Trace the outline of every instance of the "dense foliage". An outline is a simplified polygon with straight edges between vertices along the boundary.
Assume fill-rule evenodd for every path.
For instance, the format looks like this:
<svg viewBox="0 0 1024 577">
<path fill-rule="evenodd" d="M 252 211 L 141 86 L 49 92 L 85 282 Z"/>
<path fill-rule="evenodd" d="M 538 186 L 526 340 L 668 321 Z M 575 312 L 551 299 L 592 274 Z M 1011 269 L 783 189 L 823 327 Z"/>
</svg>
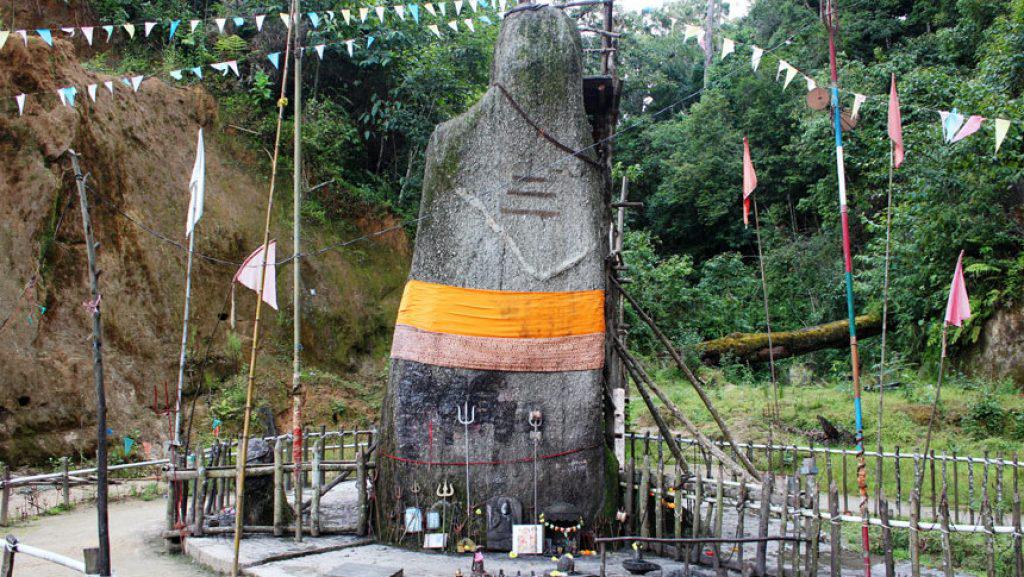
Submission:
<svg viewBox="0 0 1024 577">
<path fill-rule="evenodd" d="M 778 58 L 784 58 L 823 85 L 827 84 L 827 37 L 814 0 L 758 0 L 745 18 L 720 22 L 719 31 L 743 43 L 731 57 L 713 60 L 704 91 L 704 55 L 694 41 L 684 42 L 683 24 L 703 22 L 704 0 L 680 0 L 659 9 L 620 14 L 619 74 L 626 81 L 616 158 L 621 174 L 629 174 L 631 198 L 646 202 L 645 212 L 631 215 L 627 245 L 635 290 L 680 345 L 735 332 L 764 330 L 764 315 L 754 227 L 744 228 L 740 216 L 741 140 L 749 136 L 760 183 L 756 193 L 774 329 L 789 329 L 845 318 L 833 137 L 827 113 L 809 110 L 800 78 L 785 90 L 776 79 Z M 975 316 L 953 339 L 960 346 L 976 342 L 984 320 L 999 308 L 1014 305 L 1024 290 L 1021 163 L 1024 158 L 1018 124 L 996 157 L 989 123 L 976 135 L 952 146 L 942 142 L 936 109 L 957 109 L 989 117 L 1024 118 L 1024 0 L 851 0 L 840 2 L 839 75 L 848 108 L 854 91 L 870 95 L 855 130 L 845 135 L 857 301 L 859 311 L 881 307 L 889 147 L 884 128 L 889 75 L 897 75 L 902 98 L 907 161 L 894 177 L 890 304 L 897 348 L 907 362 L 918 363 L 934 352 L 949 275 L 962 247 Z M 374 49 L 357 48 L 353 57 L 305 58 L 305 150 L 309 183 L 334 182 L 310 195 L 307 216 L 327 223 L 366 209 L 415 216 L 424 148 L 434 125 L 466 109 L 486 88 L 495 26 L 437 41 L 425 26 L 392 18 L 383 27 L 372 17 L 355 30 L 325 21 L 305 44 L 325 43 L 340 54 L 344 38 L 375 36 Z M 181 30 L 175 43 L 156 40 L 128 45 L 114 65 L 97 56 L 96 65 L 167 70 L 237 57 L 244 61 L 243 76 L 204 82 L 220 96 L 228 123 L 255 133 L 256 140 L 269 148 L 281 78 L 265 54 L 284 49 L 281 31 L 256 35 L 250 26 L 228 36 Z M 284 5 L 247 0 L 200 2 L 196 0 L 94 0 L 94 7 L 104 21 L 265 13 L 284 11 Z M 302 11 L 342 10 L 357 3 L 306 0 Z M 749 42 L 767 49 L 759 71 L 751 70 Z M 653 343 L 639 328 L 633 346 L 653 351 Z"/>
</svg>

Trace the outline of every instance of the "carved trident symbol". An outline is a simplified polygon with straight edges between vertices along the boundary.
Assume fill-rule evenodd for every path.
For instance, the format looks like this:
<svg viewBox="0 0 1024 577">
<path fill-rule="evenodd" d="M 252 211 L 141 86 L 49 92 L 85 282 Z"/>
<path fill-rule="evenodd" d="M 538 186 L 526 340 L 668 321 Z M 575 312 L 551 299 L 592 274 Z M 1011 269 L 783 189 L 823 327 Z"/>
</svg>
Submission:
<svg viewBox="0 0 1024 577">
<path fill-rule="evenodd" d="M 469 474 L 470 460 L 468 426 L 475 422 L 475 406 L 470 407 L 468 401 L 461 407 L 457 407 L 457 417 L 459 422 L 464 426 L 466 483 L 466 519 L 467 524 L 471 518 L 470 479 Z"/>
</svg>

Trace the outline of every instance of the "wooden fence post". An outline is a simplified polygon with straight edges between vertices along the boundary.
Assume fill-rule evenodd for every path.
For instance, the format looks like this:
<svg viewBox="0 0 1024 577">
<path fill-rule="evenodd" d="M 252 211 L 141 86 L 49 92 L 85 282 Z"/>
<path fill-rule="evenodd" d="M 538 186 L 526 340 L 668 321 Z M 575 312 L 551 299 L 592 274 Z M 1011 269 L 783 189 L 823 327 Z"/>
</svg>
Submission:
<svg viewBox="0 0 1024 577">
<path fill-rule="evenodd" d="M 702 530 L 701 525 L 701 510 L 703 499 L 703 477 L 698 468 L 695 479 L 694 500 L 694 509 L 692 512 L 692 537 L 697 538 L 700 534 Z M 701 547 L 699 543 L 694 543 L 691 554 L 693 563 L 699 563 L 701 551 Z"/>
<path fill-rule="evenodd" d="M 940 508 L 940 519 L 943 565 L 945 577 L 954 577 L 954 572 L 952 560 L 948 497 L 947 492 L 944 490 L 941 495 Z"/>
<path fill-rule="evenodd" d="M 362 447 L 357 447 L 356 467 L 358 498 L 357 505 L 358 509 L 357 526 L 357 536 L 366 536 L 367 532 L 368 516 L 367 473 L 365 452 Z"/>
<path fill-rule="evenodd" d="M 766 473 L 762 478 L 762 487 L 760 501 L 758 532 L 758 537 L 762 539 L 767 538 L 768 534 L 770 519 L 771 493 L 772 494 L 774 482 L 774 476 L 770 473 Z M 767 549 L 768 545 L 767 541 L 760 541 L 757 546 L 755 566 L 756 564 L 756 574 L 760 577 L 765 577 L 767 571 L 766 567 L 767 559 Z"/>
<path fill-rule="evenodd" d="M 1014 532 L 1013 537 L 1014 577 L 1024 577 L 1024 551 L 1022 551 L 1022 533 L 1021 510 L 1021 502 L 1018 488 L 1015 483 L 1013 501 L 1013 522 Z"/>
<path fill-rule="evenodd" d="M 890 525 L 890 514 L 888 501 L 882 497 L 879 508 L 882 526 L 882 542 L 884 553 L 886 577 L 895 577 L 895 569 L 893 551 L 892 531 Z"/>
<path fill-rule="evenodd" d="M 65 510 L 70 510 L 70 493 L 69 470 L 69 461 L 68 457 L 62 457 L 62 490 L 63 506 Z"/>
<path fill-rule="evenodd" d="M 205 454 L 202 445 L 199 445 L 195 452 L 195 459 L 197 467 L 196 494 L 194 516 L 194 535 L 201 536 L 204 534 L 204 525 L 205 521 L 204 517 L 206 508 L 205 506 L 207 490 L 207 468 Z"/>
<path fill-rule="evenodd" d="M 283 466 L 284 466 L 284 456 L 285 448 L 283 438 L 278 438 L 275 442 L 273 453 L 274 460 L 273 465 L 274 469 L 273 476 L 274 489 L 273 510 L 273 534 L 278 537 L 282 536 L 284 532 L 284 513 L 286 505 L 286 497 L 284 481 L 285 477 Z"/>
<path fill-rule="evenodd" d="M 655 507 L 654 512 L 654 536 L 659 539 L 664 537 L 664 510 L 665 488 L 664 463 L 660 442 L 659 445 L 659 453 L 658 466 L 654 483 L 656 487 L 654 490 Z M 664 544 L 658 544 L 657 549 L 659 555 L 664 555 Z"/>
<path fill-rule="evenodd" d="M 782 511 L 780 515 L 780 536 L 785 537 L 787 536 L 789 516 L 789 506 L 791 486 L 790 478 L 786 477 L 783 482 L 784 486 L 782 504 Z M 784 568 L 786 549 L 785 541 L 779 541 L 777 553 L 777 575 L 781 576 L 785 576 Z"/>
<path fill-rule="evenodd" d="M 8 535 L 5 540 L 3 547 L 2 563 L 0 563 L 0 577 L 13 577 L 13 574 L 15 555 L 13 548 L 17 543 L 17 539 L 12 535 Z"/>
<path fill-rule="evenodd" d="M 920 506 L 921 506 L 919 493 L 916 487 L 911 490 L 910 517 L 909 540 L 909 550 L 911 562 L 911 571 L 912 577 L 920 577 L 920 555 L 919 532 Z"/>
<path fill-rule="evenodd" d="M 3 464 L 3 484 L 2 491 L 0 491 L 0 526 L 6 527 L 9 526 L 9 502 L 11 490 L 10 484 L 11 474 L 10 466 L 6 464 Z"/>
<path fill-rule="evenodd" d="M 322 435 L 316 442 L 313 453 L 312 470 L 312 488 L 310 518 L 310 535 L 317 538 L 320 534 L 320 507 L 321 489 L 323 484 L 324 476 L 321 467 L 324 451 L 324 436 Z M 301 504 L 299 508 L 301 512 Z"/>
<path fill-rule="evenodd" d="M 828 496 L 830 520 L 830 577 L 841 577 L 842 539 L 840 521 L 839 517 L 838 490 L 835 481 L 830 484 Z"/>
<path fill-rule="evenodd" d="M 631 455 L 626 464 L 626 485 L 625 492 L 626 498 L 625 509 L 627 517 L 627 534 L 635 534 L 636 529 L 635 510 L 635 460 Z"/>
<path fill-rule="evenodd" d="M 996 562 L 995 545 L 995 540 L 993 524 L 993 510 L 990 502 L 986 494 L 983 500 L 981 510 L 982 520 L 985 530 L 986 568 L 987 577 L 996 577 L 995 562 Z"/>
<path fill-rule="evenodd" d="M 673 536 L 676 538 L 682 538 L 682 532 L 684 504 L 685 482 L 681 467 L 677 464 L 675 471 L 675 475 L 674 484 L 675 490 L 673 502 L 674 503 L 673 516 Z M 676 544 L 674 559 L 678 561 L 683 559 L 683 544 Z"/>
<path fill-rule="evenodd" d="M 641 477 L 639 493 L 639 503 L 638 514 L 639 532 L 641 537 L 650 537 L 650 528 L 648 516 L 650 499 L 650 458 L 649 454 L 645 454 L 641 473 Z"/>
</svg>

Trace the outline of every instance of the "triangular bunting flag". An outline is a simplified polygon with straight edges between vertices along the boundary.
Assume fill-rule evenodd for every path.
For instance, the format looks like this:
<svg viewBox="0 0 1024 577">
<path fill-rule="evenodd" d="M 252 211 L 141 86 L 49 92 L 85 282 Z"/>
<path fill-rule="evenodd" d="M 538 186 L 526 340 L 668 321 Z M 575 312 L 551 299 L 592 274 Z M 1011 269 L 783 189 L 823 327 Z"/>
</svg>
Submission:
<svg viewBox="0 0 1024 577">
<path fill-rule="evenodd" d="M 502 18 L 504 15 L 506 7 L 506 0 L 499 0 L 499 9 L 502 14 Z"/>
<path fill-rule="evenodd" d="M 104 85 L 108 90 L 111 95 L 114 95 L 114 85 L 113 81 L 104 81 Z"/>
<path fill-rule="evenodd" d="M 369 49 L 372 45 L 375 40 L 375 36 L 368 36 L 367 39 L 367 49 Z"/>
<path fill-rule="evenodd" d="M 57 91 L 63 104 L 72 108 L 74 107 L 75 103 L 75 97 L 77 93 L 77 89 L 74 87 L 65 87 L 67 88 L 62 88 Z"/>
<path fill-rule="evenodd" d="M 971 115 L 950 142 L 955 143 L 966 138 L 979 130 L 985 118 L 979 115 Z"/>
<path fill-rule="evenodd" d="M 26 95 L 23 93 L 16 96 L 15 99 L 16 100 L 19 112 L 19 116 L 22 116 L 23 114 L 25 103 Z"/>
<path fill-rule="evenodd" d="M 866 102 L 867 97 L 863 94 L 855 93 L 854 96 L 854 101 L 852 109 L 851 114 L 853 118 L 859 118 L 859 111 L 863 103 Z"/>
<path fill-rule="evenodd" d="M 735 45 L 734 41 L 728 38 L 724 38 L 722 44 L 721 59 L 724 60 L 729 54 L 733 53 L 735 49 Z"/>
<path fill-rule="evenodd" d="M 944 111 L 940 110 L 939 113 L 942 124 L 943 137 L 946 142 L 950 142 L 963 124 L 964 118 L 955 107 L 952 111 Z"/>
<path fill-rule="evenodd" d="M 177 70 L 173 70 L 169 72 L 169 75 L 173 78 L 179 81 L 183 79 L 182 71 L 183 70 L 179 69 Z"/>
<path fill-rule="evenodd" d="M 438 5 L 440 12 L 442 18 L 446 17 L 446 2 L 439 2 Z"/>
<path fill-rule="evenodd" d="M 439 30 L 437 25 L 433 24 L 431 24 L 427 27 L 439 38 L 441 38 L 441 34 Z"/>
<path fill-rule="evenodd" d="M 962 263 L 964 252 L 962 250 L 958 258 L 949 292 L 944 322 L 948 325 L 960 327 L 963 321 L 971 317 L 971 312 L 968 294 L 966 288 L 963 274 Z"/>
<path fill-rule="evenodd" d="M 492 20 L 487 16 L 486 15 L 482 15 L 477 18 L 481 21 L 484 22 L 489 25 L 492 24 Z"/>
<path fill-rule="evenodd" d="M 201 22 L 201 21 L 197 19 L 193 19 L 189 21 L 190 29 L 190 33 L 194 33 L 197 28 Z"/>
<path fill-rule="evenodd" d="M 401 5 L 396 5 L 393 7 L 395 12 L 403 22 L 405 19 L 405 7 Z"/>
<path fill-rule="evenodd" d="M 227 62 L 228 67 L 236 74 L 236 77 L 240 77 L 240 75 L 236 60 L 232 60 Z"/>
<path fill-rule="evenodd" d="M 53 41 L 51 31 L 48 29 L 37 29 L 36 32 L 43 40 L 46 44 L 52 47 L 53 45 Z"/>
<path fill-rule="evenodd" d="M 201 80 L 203 77 L 202 67 L 194 67 L 190 69 L 192 73 Z"/>
<path fill-rule="evenodd" d="M 144 36 L 148 38 L 152 30 L 155 26 L 157 22 L 145 22 L 144 25 Z"/>
<path fill-rule="evenodd" d="M 265 259 L 262 245 L 248 257 L 244 261 L 234 277 L 234 281 L 239 283 L 246 287 L 259 293 L 260 279 L 263 278 L 262 300 L 276 310 L 278 309 L 276 291 L 276 241 L 270 241 L 267 246 L 266 257 Z M 263 271 L 265 267 L 265 275 Z"/>
<path fill-rule="evenodd" d="M 471 32 L 475 32 L 475 28 L 472 20 L 467 18 L 463 20 L 466 25 L 470 30 Z"/>
<path fill-rule="evenodd" d="M 263 24 L 265 19 L 266 15 L 262 14 L 255 16 L 255 20 L 256 26 L 258 31 L 262 31 Z"/>
<path fill-rule="evenodd" d="M 427 11 L 429 13 L 433 16 L 437 16 L 434 6 L 432 3 L 429 2 L 424 4 L 424 7 Z"/>
<path fill-rule="evenodd" d="M 23 39 L 24 44 L 27 48 L 28 39 L 27 41 L 28 35 L 28 34 L 26 30 L 17 30 L 16 33 L 20 35 Z"/>
<path fill-rule="evenodd" d="M 131 78 L 131 86 L 134 92 L 138 91 L 145 76 L 139 75 Z"/>
<path fill-rule="evenodd" d="M 88 45 L 92 46 L 93 40 L 93 36 L 94 28 L 90 26 L 91 27 L 82 27 L 81 29 L 87 41 Z M 2 42 L 0 42 L 0 46 L 2 46 Z"/>
<path fill-rule="evenodd" d="M 7 31 L 0 31 L 0 50 L 2 50 L 11 32 Z"/>
<path fill-rule="evenodd" d="M 420 19 L 419 5 L 415 4 L 408 4 L 407 6 L 411 15 L 416 23 L 419 23 Z"/>
<path fill-rule="evenodd" d="M 274 67 L 275 69 L 279 69 L 279 64 L 280 52 L 272 52 L 274 53 L 269 53 L 267 57 Z"/>
<path fill-rule="evenodd" d="M 477 0 L 469 0 L 470 5 L 473 12 L 476 12 L 478 9 L 478 4 Z"/>
<path fill-rule="evenodd" d="M 241 28 L 244 24 L 244 19 L 245 18 L 236 16 L 232 18 L 233 23 L 236 28 Z"/>
<path fill-rule="evenodd" d="M 60 29 L 72 38 L 75 36 L 76 30 L 74 27 L 64 27 Z"/>
<path fill-rule="evenodd" d="M 816 81 L 812 78 L 808 76 L 804 76 L 807 84 L 807 89 L 808 91 L 812 91 L 816 89 L 817 87 Z"/>
<path fill-rule="evenodd" d="M 351 23 L 351 11 L 347 9 L 342 9 L 342 14 L 345 21 L 346 25 L 350 25 Z"/>
<path fill-rule="evenodd" d="M 784 83 L 784 91 L 795 77 L 798 71 L 795 67 L 788 66 Z"/>
<path fill-rule="evenodd" d="M 354 53 L 354 40 L 346 40 L 345 42 L 349 56 L 352 57 Z"/>
<path fill-rule="evenodd" d="M 324 51 L 325 47 L 325 44 L 319 44 L 314 47 L 316 52 L 317 53 L 320 60 L 323 60 Z"/>
<path fill-rule="evenodd" d="M 97 92 L 98 84 L 91 84 L 87 86 L 87 91 L 91 101 L 95 102 L 97 97 Z"/>
<path fill-rule="evenodd" d="M 131 82 L 129 78 L 128 77 L 124 77 L 120 79 L 123 84 L 128 87 L 131 87 Z"/>
<path fill-rule="evenodd" d="M 216 18 L 215 23 L 217 27 L 220 34 L 223 34 L 225 27 L 227 19 L 225 18 Z"/>
<path fill-rule="evenodd" d="M 133 24 L 129 23 L 126 23 L 122 26 L 133 40 L 135 32 L 135 27 Z"/>
<path fill-rule="evenodd" d="M 106 40 L 108 43 L 111 41 L 112 35 L 114 31 L 114 26 L 112 25 L 106 25 L 102 27 L 107 33 L 107 36 Z"/>
<path fill-rule="evenodd" d="M 463 0 L 455 0 L 454 3 L 455 8 L 456 12 L 457 15 L 461 15 L 461 11 L 463 6 Z"/>
<path fill-rule="evenodd" d="M 365 7 L 360 7 L 359 10 L 359 14 L 360 22 L 364 24 L 369 13 L 369 9 Z"/>
<path fill-rule="evenodd" d="M 684 26 L 684 42 L 688 41 L 691 38 L 697 38 L 700 34 L 701 29 L 696 26 L 688 24 Z"/>
<path fill-rule="evenodd" d="M 1010 120 L 997 118 L 995 121 L 995 137 L 996 145 L 995 149 L 997 154 L 1007 135 L 1010 125 Z"/>
<path fill-rule="evenodd" d="M 457 22 L 453 20 L 448 22 L 448 26 L 453 30 L 457 32 L 458 30 Z"/>
<path fill-rule="evenodd" d="M 385 8 L 382 6 L 376 6 L 375 8 L 375 12 L 377 16 L 379 21 L 382 23 L 384 23 Z"/>
<path fill-rule="evenodd" d="M 279 16 L 282 21 L 286 27 L 290 29 L 291 25 L 291 19 L 289 14 L 287 13 L 282 13 L 284 12 L 280 13 L 279 12 Z"/>
<path fill-rule="evenodd" d="M 169 27 L 169 31 L 168 40 L 173 39 L 174 36 L 180 24 L 181 20 L 171 20 Z"/>
<path fill-rule="evenodd" d="M 326 11 L 329 20 L 333 22 L 336 18 L 335 15 L 335 11 L 331 10 L 327 10 L 329 11 Z"/>
<path fill-rule="evenodd" d="M 314 29 L 318 29 L 320 21 L 320 17 L 318 13 L 314 12 L 309 12 L 307 15 Z"/>
</svg>

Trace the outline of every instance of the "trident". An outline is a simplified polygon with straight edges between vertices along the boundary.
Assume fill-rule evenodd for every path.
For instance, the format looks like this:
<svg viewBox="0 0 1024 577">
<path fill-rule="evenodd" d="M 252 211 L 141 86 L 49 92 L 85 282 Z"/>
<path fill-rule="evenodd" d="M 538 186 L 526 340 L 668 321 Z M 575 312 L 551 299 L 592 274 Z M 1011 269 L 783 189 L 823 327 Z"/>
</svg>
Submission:
<svg viewBox="0 0 1024 577">
<path fill-rule="evenodd" d="M 475 406 L 470 407 L 466 401 L 463 407 L 457 407 L 457 416 L 459 423 L 463 424 L 464 428 L 466 481 L 466 495 L 467 525 L 471 517 L 470 481 L 469 474 L 469 443 L 468 428 L 475 420 Z"/>
<path fill-rule="evenodd" d="M 447 511 L 448 504 L 447 499 L 454 495 L 454 487 L 445 478 L 443 484 L 438 485 L 436 492 L 437 496 L 440 497 L 442 505 L 442 514 L 441 531 L 446 531 L 445 527 L 446 523 Z"/>
<path fill-rule="evenodd" d="M 541 433 L 540 429 L 543 423 L 543 413 L 539 410 L 534 410 L 529 413 L 528 422 L 532 429 L 530 436 L 532 438 L 534 451 L 533 458 L 533 495 L 534 515 L 535 525 L 538 519 L 539 510 L 538 497 L 538 447 L 541 437 Z"/>
</svg>

